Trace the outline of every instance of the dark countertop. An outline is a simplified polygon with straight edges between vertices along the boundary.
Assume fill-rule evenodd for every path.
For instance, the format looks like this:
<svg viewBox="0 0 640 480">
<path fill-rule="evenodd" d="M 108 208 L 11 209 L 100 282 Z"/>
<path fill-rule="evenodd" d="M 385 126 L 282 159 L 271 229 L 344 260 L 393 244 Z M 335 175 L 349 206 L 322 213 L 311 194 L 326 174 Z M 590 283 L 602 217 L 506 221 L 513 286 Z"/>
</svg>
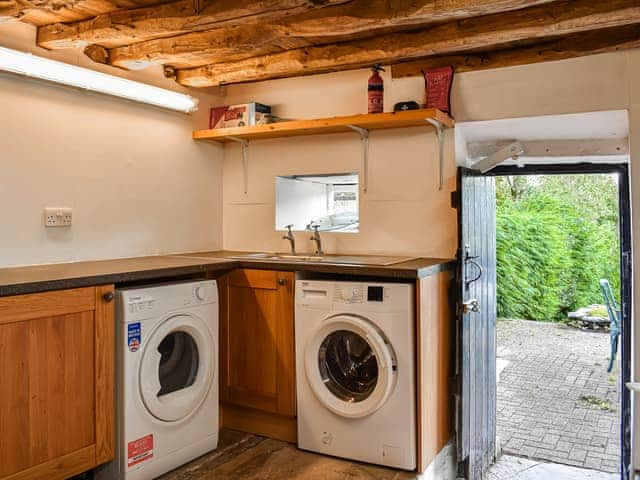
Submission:
<svg viewBox="0 0 640 480">
<path fill-rule="evenodd" d="M 334 263 L 330 261 L 332 254 L 323 255 L 327 260 L 320 262 L 308 262 L 280 260 L 240 259 L 235 259 L 236 268 L 259 268 L 266 269 L 296 271 L 325 274 L 346 275 L 374 277 L 413 280 L 425 277 L 444 270 L 451 270 L 455 268 L 456 259 L 420 258 L 413 258 L 409 260 L 389 265 L 373 265 L 365 263 L 367 259 L 395 258 L 391 257 L 364 255 L 347 255 L 354 260 L 362 259 L 363 263 L 357 264 Z M 224 251 L 219 251 L 188 253 L 179 255 L 186 258 L 200 258 L 208 260 L 225 259 L 249 254 L 253 252 L 233 251 Z"/>
<path fill-rule="evenodd" d="M 150 256 L 122 259 L 95 261 L 88 261 L 9 268 L 0 268 L 0 296 L 6 296 L 11 295 L 115 283 L 122 283 L 143 280 L 150 280 L 202 273 L 233 268 L 234 261 L 229 262 L 223 259 L 195 259 L 178 256 Z"/>
<path fill-rule="evenodd" d="M 328 261 L 317 263 L 294 261 L 242 260 L 232 259 L 228 257 L 249 253 L 245 252 L 215 251 L 109 260 L 78 262 L 7 268 L 0 268 L 0 296 L 5 296 L 114 283 L 118 284 L 137 281 L 168 279 L 167 278 L 240 268 L 255 268 L 297 271 L 314 273 L 374 277 L 413 280 L 431 275 L 438 272 L 455 268 L 455 260 L 445 259 L 419 258 L 387 266 L 356 264 L 339 264 Z"/>
</svg>

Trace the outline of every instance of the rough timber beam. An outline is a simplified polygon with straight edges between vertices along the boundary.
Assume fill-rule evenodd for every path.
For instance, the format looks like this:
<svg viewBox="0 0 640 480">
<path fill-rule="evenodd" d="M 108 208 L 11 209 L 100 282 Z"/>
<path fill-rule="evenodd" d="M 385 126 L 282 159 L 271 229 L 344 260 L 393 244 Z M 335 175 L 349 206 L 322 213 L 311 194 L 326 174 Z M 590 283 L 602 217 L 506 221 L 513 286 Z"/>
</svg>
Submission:
<svg viewBox="0 0 640 480">
<path fill-rule="evenodd" d="M 500 50 L 456 55 L 448 55 L 428 57 L 418 61 L 398 64 L 392 66 L 391 70 L 393 78 L 398 78 L 421 75 L 424 69 L 449 65 L 453 65 L 457 72 L 481 70 L 522 65 L 573 58 L 628 49 L 640 48 L 640 24 L 615 28 L 598 30 L 569 35 L 558 39 L 553 39 L 529 46 L 510 48 Z"/>
<path fill-rule="evenodd" d="M 176 37 L 159 39 L 106 50 L 107 63 L 114 66 L 131 70 L 145 68 L 151 64 L 171 65 L 176 68 L 190 68 L 215 63 L 245 59 L 254 56 L 286 51 L 311 45 L 308 40 L 284 35 L 278 28 L 267 24 L 257 27 L 237 26 L 218 29 L 206 32 L 183 35 Z"/>
<path fill-rule="evenodd" d="M 456 21 L 417 31 L 387 34 L 368 39 L 298 49 L 241 60 L 210 65 L 193 69 L 177 70 L 177 81 L 183 85 L 201 87 L 314 74 L 369 66 L 375 63 L 397 63 L 437 55 L 450 55 L 477 50 L 500 49 L 516 42 L 532 42 L 575 33 L 640 23 L 640 3 L 636 0 L 610 0 L 606 2 L 599 0 L 567 0 L 510 12 Z"/>
<path fill-rule="evenodd" d="M 18 18 L 23 21 L 38 26 L 46 25 L 58 22 L 73 22 L 88 19 L 105 13 L 127 8 L 139 8 L 162 3 L 167 0 L 0 0 L 0 22 L 9 18 Z"/>
<path fill-rule="evenodd" d="M 88 20 L 65 24 L 58 23 L 38 28 L 38 45 L 47 49 L 76 48 L 83 48 L 90 44 L 97 44 L 107 48 L 111 48 L 161 38 L 166 38 L 191 32 L 203 31 L 221 27 L 253 22 L 270 22 L 285 17 L 347 2 L 350 0 L 205 0 L 200 4 L 193 0 L 181 0 L 161 5 L 130 10 L 123 10 L 107 13 Z"/>
<path fill-rule="evenodd" d="M 472 7 L 470 0 L 442 2 L 436 5 L 432 0 L 397 0 L 391 7 L 388 0 L 355 0 L 345 4 L 312 10 L 304 14 L 285 17 L 258 25 L 249 23 L 171 37 L 140 42 L 110 49 L 108 53 L 109 64 L 128 69 L 144 68 L 151 63 L 169 65 L 178 68 L 191 68 L 214 63 L 227 62 L 299 48 L 356 38 L 371 35 L 380 30 L 401 28 L 439 21 L 456 19 L 482 13 L 520 8 L 529 4 L 548 3 L 549 0 L 475 0 Z M 41 29 L 40 46 L 51 47 L 50 43 L 42 41 L 46 29 Z M 99 43 L 113 45 L 115 38 L 108 39 L 100 38 Z M 140 24 L 136 30 L 138 41 L 145 30 Z M 206 24 L 200 21 L 194 24 L 199 28 Z M 121 38 L 130 44 L 131 38 Z M 159 34 L 160 30 L 156 29 L 154 34 Z M 126 32 L 127 26 L 120 33 Z"/>
</svg>

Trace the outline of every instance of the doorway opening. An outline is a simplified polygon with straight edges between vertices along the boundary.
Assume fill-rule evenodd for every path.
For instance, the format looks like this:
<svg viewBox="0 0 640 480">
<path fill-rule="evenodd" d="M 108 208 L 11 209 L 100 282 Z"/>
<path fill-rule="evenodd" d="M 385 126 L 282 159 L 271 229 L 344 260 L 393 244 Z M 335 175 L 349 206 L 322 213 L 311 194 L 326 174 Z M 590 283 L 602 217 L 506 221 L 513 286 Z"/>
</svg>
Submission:
<svg viewBox="0 0 640 480">
<path fill-rule="evenodd" d="M 621 375 L 617 344 L 620 327 L 619 309 L 621 272 L 619 171 L 605 173 L 496 175 L 495 179 L 496 197 L 497 357 L 496 432 L 498 444 L 505 456 L 517 457 L 523 466 L 531 469 L 531 462 L 558 464 L 577 476 L 583 468 L 585 478 L 612 479 L 621 478 Z"/>
<path fill-rule="evenodd" d="M 473 480 L 516 478 L 523 480 L 537 478 L 599 478 L 595 474 L 629 480 L 631 464 L 631 395 L 625 385 L 631 379 L 631 314 L 632 284 L 629 171 L 628 111 L 609 111 L 474 122 L 456 125 L 456 159 L 460 166 L 458 188 L 459 235 L 459 300 L 458 345 L 457 448 L 460 476 Z M 609 374 L 606 346 L 611 315 L 591 305 L 609 303 L 597 291 L 610 291 L 612 310 L 618 310 L 617 360 Z M 593 183 L 593 178 L 600 178 L 599 188 L 608 188 L 614 227 L 607 229 L 603 218 L 595 214 L 604 195 L 595 191 L 575 192 Z M 497 210 L 502 188 L 513 197 L 521 185 L 531 194 L 502 211 Z M 509 391 L 505 382 L 520 383 L 521 391 Z M 581 358 L 590 342 L 594 343 L 592 357 Z M 588 253 L 609 238 L 608 249 Z M 580 423 L 564 416 L 568 411 L 582 417 Z M 612 435 L 599 437 L 588 429 L 593 427 Z M 502 229 L 503 238 L 498 241 L 500 222 L 513 222 Z M 556 428 L 565 423 L 575 436 Z M 527 359 L 530 363 L 519 370 L 513 368 Z M 510 319 L 498 322 L 498 311 Z M 606 382 L 596 381 L 604 369 Z M 606 414 L 615 415 L 605 427 Z M 511 418 L 498 424 L 498 415 Z M 498 299 L 498 281 L 504 284 Z M 527 355 L 527 347 L 538 349 Z M 510 327 L 515 331 L 500 334 Z"/>
</svg>

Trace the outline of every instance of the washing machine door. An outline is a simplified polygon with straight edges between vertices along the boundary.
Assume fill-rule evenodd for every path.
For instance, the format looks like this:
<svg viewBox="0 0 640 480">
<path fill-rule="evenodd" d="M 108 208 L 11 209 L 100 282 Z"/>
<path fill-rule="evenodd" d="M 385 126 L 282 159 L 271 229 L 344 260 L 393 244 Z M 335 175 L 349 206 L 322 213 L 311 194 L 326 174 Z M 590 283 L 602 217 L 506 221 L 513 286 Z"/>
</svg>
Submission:
<svg viewBox="0 0 640 480">
<path fill-rule="evenodd" d="M 197 410 L 206 398 L 210 390 L 217 356 L 214 343 L 208 328 L 202 320 L 194 316 L 186 314 L 180 314 L 170 317 L 159 324 L 146 340 L 139 371 L 139 386 L 142 400 L 149 413 L 161 421 L 176 422 L 183 420 Z"/>
<path fill-rule="evenodd" d="M 305 368 L 309 385 L 320 402 L 331 411 L 338 415 L 349 418 L 358 418 L 370 415 L 382 407 L 391 394 L 395 385 L 397 371 L 397 367 L 392 348 L 383 335 L 370 321 L 356 315 L 337 315 L 324 320 L 309 337 L 305 350 Z"/>
</svg>

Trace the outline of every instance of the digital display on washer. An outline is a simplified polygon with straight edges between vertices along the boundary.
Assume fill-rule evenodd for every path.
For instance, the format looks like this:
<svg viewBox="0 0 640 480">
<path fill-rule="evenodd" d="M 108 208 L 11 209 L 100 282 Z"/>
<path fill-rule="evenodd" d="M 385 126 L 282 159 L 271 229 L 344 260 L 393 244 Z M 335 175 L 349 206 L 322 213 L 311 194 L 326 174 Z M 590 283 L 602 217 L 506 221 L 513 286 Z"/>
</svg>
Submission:
<svg viewBox="0 0 640 480">
<path fill-rule="evenodd" d="M 383 300 L 383 287 L 381 286 L 368 286 L 367 289 L 367 300 L 371 302 L 382 302 Z"/>
</svg>

